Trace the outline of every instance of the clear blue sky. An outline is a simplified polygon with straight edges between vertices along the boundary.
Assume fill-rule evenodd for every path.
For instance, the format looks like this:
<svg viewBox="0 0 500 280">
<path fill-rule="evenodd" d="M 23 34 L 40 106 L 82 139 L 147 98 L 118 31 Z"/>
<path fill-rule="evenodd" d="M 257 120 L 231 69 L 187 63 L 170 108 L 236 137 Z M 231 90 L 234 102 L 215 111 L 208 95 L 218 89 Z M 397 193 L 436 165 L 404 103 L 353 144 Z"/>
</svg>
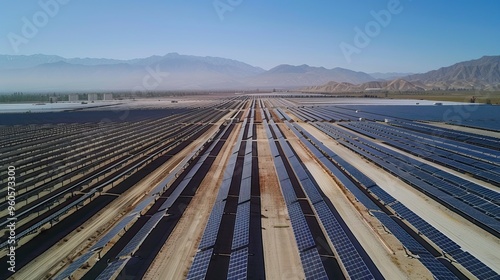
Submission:
<svg viewBox="0 0 500 280">
<path fill-rule="evenodd" d="M 64 5 L 60 4 L 58 12 L 39 28 L 35 35 L 18 44 L 18 53 L 13 49 L 8 34 L 23 36 L 24 16 L 32 23 L 37 14 L 39 23 L 43 23 L 43 10 L 38 1 L 30 0 L 22 1 L 0 0 L 0 54 L 52 54 L 68 57 L 97 57 L 125 59 L 161 55 L 171 52 L 185 54 L 231 58 L 268 69 L 280 64 L 306 64 L 330 68 L 339 67 L 368 72 L 422 72 L 487 55 L 500 55 L 500 1 L 465 1 L 400 0 L 400 13 L 392 14 L 390 22 L 378 30 L 374 29 L 370 42 L 351 55 L 349 63 L 339 46 L 343 42 L 355 46 L 355 26 L 363 30 L 374 19 L 370 12 L 387 9 L 388 3 L 395 0 L 321 0 L 316 1 L 294 0 L 285 1 L 227 0 L 151 0 L 147 1 L 117 0 L 70 0 Z M 220 18 L 213 3 L 229 3 L 238 4 Z M 49 2 L 58 0 L 40 0 Z"/>
</svg>

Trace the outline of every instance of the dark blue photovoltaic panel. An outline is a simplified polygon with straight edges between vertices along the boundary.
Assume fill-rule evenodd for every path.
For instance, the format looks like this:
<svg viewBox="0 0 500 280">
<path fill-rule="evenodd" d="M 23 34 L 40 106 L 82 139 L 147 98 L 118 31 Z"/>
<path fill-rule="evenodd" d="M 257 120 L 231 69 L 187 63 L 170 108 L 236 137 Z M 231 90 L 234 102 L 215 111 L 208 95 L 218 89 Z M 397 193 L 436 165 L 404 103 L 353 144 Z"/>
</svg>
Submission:
<svg viewBox="0 0 500 280">
<path fill-rule="evenodd" d="M 316 279 L 327 280 L 328 278 L 325 270 L 320 256 L 316 248 L 313 248 L 309 250 L 300 253 L 301 262 L 303 267 L 306 279 Z"/>
<path fill-rule="evenodd" d="M 131 258 L 126 258 L 124 259 L 120 259 L 116 260 L 107 266 L 99 275 L 96 279 L 97 280 L 107 280 L 112 279 L 113 275 L 117 272 L 122 269 L 122 268 L 130 259 Z"/>
<path fill-rule="evenodd" d="M 132 214 L 132 215 L 127 216 L 120 221 L 117 225 L 113 227 L 111 231 L 110 231 L 93 246 L 90 250 L 94 250 L 95 249 L 104 247 L 108 242 L 116 236 L 119 232 L 125 228 L 125 226 L 129 224 L 132 220 L 136 218 L 136 214 Z"/>
<path fill-rule="evenodd" d="M 388 204 L 392 203 L 396 201 L 396 199 L 389 194 L 377 185 L 370 188 L 369 191 L 377 196 L 384 204 Z"/>
<path fill-rule="evenodd" d="M 230 176 L 230 178 L 226 178 L 223 180 L 219 189 L 218 195 L 216 201 L 219 202 L 227 198 L 232 179 Z"/>
<path fill-rule="evenodd" d="M 208 248 L 215 245 L 216 240 L 220 224 L 223 214 L 225 206 L 225 200 L 220 202 L 216 202 L 212 209 L 211 213 L 204 231 L 199 247 L 200 250 Z"/>
<path fill-rule="evenodd" d="M 65 279 L 69 277 L 85 263 L 96 253 L 92 251 L 93 252 L 88 252 L 81 256 L 67 267 L 64 271 L 55 278 L 55 280 L 61 280 Z"/>
<path fill-rule="evenodd" d="M 212 255 L 213 251 L 213 249 L 209 249 L 204 251 L 198 252 L 195 256 L 187 277 L 188 280 L 198 280 L 205 279 L 205 278 Z"/>
<path fill-rule="evenodd" d="M 242 179 L 240 187 L 240 191 L 239 196 L 238 203 L 241 203 L 250 200 L 251 196 L 251 177 L 247 177 L 249 178 Z"/>
<path fill-rule="evenodd" d="M 285 202 L 287 205 L 292 204 L 292 203 L 297 201 L 297 198 L 291 182 L 288 178 L 280 182 L 280 187 L 281 185 L 282 192 Z"/>
<path fill-rule="evenodd" d="M 288 159 L 293 170 L 294 170 L 295 174 L 299 181 L 303 180 L 309 177 L 301 164 L 299 160 L 296 156 L 293 156 L 289 158 Z"/>
<path fill-rule="evenodd" d="M 282 160 L 281 157 L 276 157 L 275 159 L 274 157 L 274 162 L 276 170 L 276 171 L 279 181 L 281 181 L 289 178 L 288 174 L 286 170 Z"/>
<path fill-rule="evenodd" d="M 232 250 L 245 246 L 249 244 L 249 237 L 250 215 L 250 201 L 242 204 L 238 205 L 236 215 L 234 230 L 232 245 Z"/>
<path fill-rule="evenodd" d="M 372 211 L 371 213 L 402 243 L 402 245 L 412 252 L 414 254 L 418 254 L 423 252 L 427 252 L 427 250 L 411 236 L 402 228 L 390 217 L 386 214 L 381 212 Z"/>
<path fill-rule="evenodd" d="M 247 139 L 251 139 L 253 136 L 253 121 L 251 121 L 249 125 L 249 127 L 247 135 Z M 248 142 L 247 145 L 248 147 Z"/>
<path fill-rule="evenodd" d="M 455 260 L 469 271 L 475 276 L 479 279 L 498 279 L 500 278 L 498 274 L 469 253 L 462 251 L 457 253 L 452 254 L 452 256 Z"/>
<path fill-rule="evenodd" d="M 294 202 L 293 204 L 287 205 L 288 211 L 292 225 L 294 235 L 298 245 L 299 251 L 303 251 L 307 249 L 315 246 L 315 242 L 309 228 L 303 213 L 299 204 Z"/>
<path fill-rule="evenodd" d="M 353 166 L 349 164 L 339 157 L 338 159 L 336 159 L 343 168 L 353 177 L 362 184 L 365 188 L 369 188 L 374 185 L 375 185 L 375 182 L 369 178 L 363 173 Z"/>
<path fill-rule="evenodd" d="M 248 155 L 252 153 L 252 142 L 253 141 L 250 140 L 246 141 L 245 150 L 245 155 Z"/>
<path fill-rule="evenodd" d="M 274 157 L 275 157 L 279 156 L 279 152 L 277 148 L 276 144 L 273 140 L 269 140 L 269 143 L 271 151 L 271 155 Z"/>
<path fill-rule="evenodd" d="M 280 137 L 279 142 L 284 153 L 287 158 L 293 156 L 294 156 L 294 154 L 290 146 L 287 141 Z"/>
<path fill-rule="evenodd" d="M 232 252 L 230 256 L 230 260 L 229 264 L 227 280 L 234 280 L 247 279 L 248 269 L 248 248 L 245 248 L 240 250 Z"/>
<path fill-rule="evenodd" d="M 166 212 L 158 212 L 152 216 L 134 236 L 129 242 L 121 251 L 117 256 L 120 257 L 129 256 L 134 253 L 157 224 L 164 216 Z"/>
<path fill-rule="evenodd" d="M 252 165 L 251 160 L 248 164 L 244 164 L 242 170 L 242 176 L 241 178 L 243 179 L 251 177 L 252 169 Z"/>
<path fill-rule="evenodd" d="M 428 253 L 424 254 L 420 254 L 419 256 L 419 260 L 433 275 L 436 279 L 446 279 L 444 280 L 451 279 L 459 279 L 458 277 L 454 275 L 451 271 L 438 260 L 434 257 Z"/>
<path fill-rule="evenodd" d="M 307 196 L 310 200 L 312 204 L 316 203 L 323 200 L 323 199 L 319 192 L 317 188 L 311 180 L 312 179 L 307 178 L 307 179 L 301 181 L 300 183 L 302 186 Z"/>
<path fill-rule="evenodd" d="M 374 279 L 374 278 L 363 259 L 359 254 L 355 246 L 354 246 L 344 230 L 324 201 L 322 201 L 314 205 L 314 207 L 322 224 L 326 231 L 328 236 L 332 243 L 340 259 L 351 279 Z"/>
<path fill-rule="evenodd" d="M 267 138 L 270 139 L 274 138 L 273 137 L 271 132 L 269 126 L 268 126 L 266 121 L 263 121 L 263 125 L 265 129 Z"/>
</svg>

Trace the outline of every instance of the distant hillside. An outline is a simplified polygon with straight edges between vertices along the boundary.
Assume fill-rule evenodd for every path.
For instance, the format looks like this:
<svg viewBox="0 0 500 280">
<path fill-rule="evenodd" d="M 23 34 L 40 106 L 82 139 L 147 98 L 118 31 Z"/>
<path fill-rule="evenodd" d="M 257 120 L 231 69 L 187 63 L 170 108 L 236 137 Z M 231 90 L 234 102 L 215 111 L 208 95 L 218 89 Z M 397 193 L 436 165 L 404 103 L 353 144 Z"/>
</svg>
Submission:
<svg viewBox="0 0 500 280">
<path fill-rule="evenodd" d="M 482 90 L 500 90 L 500 56 L 485 56 L 480 59 L 457 63 L 451 66 L 438 69 L 421 74 L 415 74 L 387 81 L 374 81 L 362 83 L 340 83 L 333 81 L 317 86 L 305 87 L 303 91 L 320 92 L 361 92 L 378 90 L 385 91 L 413 91 L 462 89 L 469 90 L 475 89 Z M 382 77 L 375 74 L 374 76 Z"/>
<path fill-rule="evenodd" d="M 406 73 L 392 72 L 384 73 L 377 72 L 373 73 L 367 73 L 371 76 L 376 79 L 383 80 L 392 80 L 403 77 L 410 76 L 408 75 L 412 75 L 415 73 Z"/>
<path fill-rule="evenodd" d="M 310 92 L 358 92 L 391 91 L 424 91 L 425 88 L 417 84 L 412 83 L 402 79 L 398 79 L 391 81 L 373 81 L 360 84 L 329 82 L 327 84 L 320 86 L 307 87 L 302 90 Z"/>
<path fill-rule="evenodd" d="M 375 79 L 364 72 L 358 72 L 346 69 L 340 68 L 327 69 L 323 67 L 314 67 L 306 65 L 295 66 L 286 64 L 284 65 L 280 65 L 256 76 L 246 80 L 247 83 L 262 87 L 270 86 L 285 87 L 297 87 L 320 84 L 330 81 L 354 83 L 361 83 Z"/>
<path fill-rule="evenodd" d="M 430 87 L 444 89 L 456 88 L 471 89 L 481 89 L 488 90 L 497 88 L 500 84 L 500 56 L 483 56 L 482 58 L 474 60 L 457 63 L 449 67 L 445 67 L 422 74 L 409 75 L 403 79 L 410 81 L 419 81 Z"/>
</svg>

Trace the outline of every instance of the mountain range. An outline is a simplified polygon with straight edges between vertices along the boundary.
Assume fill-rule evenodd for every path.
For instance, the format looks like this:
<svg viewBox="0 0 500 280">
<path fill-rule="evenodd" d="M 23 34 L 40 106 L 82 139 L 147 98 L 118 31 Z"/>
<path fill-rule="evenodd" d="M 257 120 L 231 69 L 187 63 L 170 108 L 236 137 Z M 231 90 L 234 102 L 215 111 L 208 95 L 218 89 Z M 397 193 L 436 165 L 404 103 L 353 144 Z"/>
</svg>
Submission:
<svg viewBox="0 0 500 280">
<path fill-rule="evenodd" d="M 274 88 L 295 89 L 317 92 L 343 92 L 362 91 L 373 89 L 382 89 L 392 91 L 415 91 L 433 89 L 468 88 L 495 90 L 500 88 L 500 56 L 486 56 L 477 60 L 459 63 L 422 74 L 400 73 L 375 73 L 369 74 L 336 67 L 332 69 L 302 65 L 297 66 L 284 64 L 267 70 L 238 61 L 224 58 L 183 55 L 176 53 L 170 53 L 163 56 L 152 56 L 145 58 L 125 60 L 98 58 L 68 58 L 52 55 L 0 55 L 0 92 L 26 91 L 37 92 L 68 91 L 126 91 L 141 90 L 145 91 L 164 90 L 247 89 L 270 89 Z"/>
<path fill-rule="evenodd" d="M 372 81 L 364 83 L 348 83 L 335 81 L 331 81 L 323 85 L 306 87 L 302 90 L 309 92 L 365 92 L 381 90 L 382 91 L 407 91 L 444 90 L 484 90 L 489 91 L 496 90 L 500 90 L 500 56 L 484 56 L 478 59 L 462 62 L 446 67 L 420 74 L 400 75 L 396 75 L 396 78 L 382 81 Z"/>
</svg>

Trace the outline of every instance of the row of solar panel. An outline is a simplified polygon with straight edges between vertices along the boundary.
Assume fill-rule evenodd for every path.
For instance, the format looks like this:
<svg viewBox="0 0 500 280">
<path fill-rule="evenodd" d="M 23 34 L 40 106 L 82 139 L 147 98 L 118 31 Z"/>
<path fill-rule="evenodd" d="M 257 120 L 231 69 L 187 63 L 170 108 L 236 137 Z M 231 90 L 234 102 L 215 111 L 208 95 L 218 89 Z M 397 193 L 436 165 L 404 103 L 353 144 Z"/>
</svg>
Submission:
<svg viewBox="0 0 500 280">
<path fill-rule="evenodd" d="M 418 253 L 426 255 L 433 257 L 425 259 L 424 264 L 435 276 L 438 275 L 442 277 L 446 275 L 455 279 L 456 277 L 445 267 L 440 263 L 436 259 L 426 252 L 425 248 L 418 243 L 407 233 L 388 216 L 384 213 L 376 211 L 371 211 L 403 244 L 407 248 L 414 253 Z M 370 188 L 370 191 L 374 192 L 378 197 L 389 203 L 397 201 L 391 196 L 384 191 L 378 186 L 375 185 Z M 369 199 L 369 204 L 372 205 L 372 208 L 376 208 L 376 206 Z M 347 167 L 352 172 L 350 173 L 360 174 L 352 170 L 354 169 Z M 356 196 L 364 195 L 365 194 L 359 193 Z"/>
<path fill-rule="evenodd" d="M 406 136 L 396 129 L 378 124 L 366 123 L 351 123 L 343 125 L 344 126 L 362 133 L 372 135 L 376 138 L 382 139 L 399 148 L 413 154 L 436 162 L 456 170 L 466 172 L 473 175 L 475 177 L 500 186 L 500 167 L 493 164 L 470 158 L 471 149 L 462 155 L 454 153 L 466 150 L 450 146 L 446 143 L 440 143 L 427 139 L 421 139 L 412 134 Z M 480 158 L 484 158 L 486 154 L 478 153 Z M 448 151 L 442 150 L 443 146 L 449 147 Z M 387 130 L 393 130 L 389 136 Z"/>
<path fill-rule="evenodd" d="M 390 124 L 408 129 L 432 135 L 437 135 L 437 136 L 479 146 L 499 150 L 500 142 L 497 138 L 460 131 L 442 128 L 439 128 L 435 126 L 431 126 L 419 123 L 409 122 L 401 122 L 396 122 Z"/>
<path fill-rule="evenodd" d="M 56 279 L 64 279 L 70 276 L 93 255 L 110 241 L 143 210 L 144 210 L 146 206 L 150 204 L 156 194 L 160 190 L 157 186 L 151 193 L 152 195 L 138 204 L 131 213 L 123 218 L 104 236 L 95 244 L 90 248 L 88 252 L 83 255 L 57 276 Z M 166 212 L 184 189 L 194 173 L 197 172 L 200 166 L 199 162 L 204 162 L 204 161 L 227 130 L 227 126 L 210 145 L 194 167 L 190 171 L 188 174 L 189 179 L 184 179 L 177 187 L 174 191 L 160 207 L 156 217 L 159 217 Z M 174 179 L 177 172 L 177 168 L 165 179 L 158 185 L 163 189 L 172 180 Z M 194 151 L 186 159 L 190 158 L 198 152 L 202 147 L 201 146 Z M 178 169 L 182 167 L 180 164 Z M 108 268 L 109 271 L 112 268 Z M 131 245 L 129 249 L 133 246 Z"/>
<path fill-rule="evenodd" d="M 289 160 L 294 171 L 301 184 L 304 191 L 311 202 L 317 214 L 319 219 L 325 230 L 350 278 L 355 279 L 374 279 L 374 277 L 363 259 L 347 234 L 323 199 L 313 178 L 311 178 L 296 156 L 290 156 Z M 296 127 L 292 132 L 299 133 L 296 134 L 303 143 L 308 142 L 298 131 Z M 311 135 L 307 136 L 316 144 L 320 143 Z"/>
<path fill-rule="evenodd" d="M 231 182 L 233 176 L 237 158 L 237 151 L 235 146 L 234 152 L 231 156 L 230 161 L 226 168 L 222 185 L 219 191 L 218 198 L 212 210 L 198 248 L 200 250 L 196 255 L 187 277 L 189 279 L 204 279 L 209 266 L 210 260 L 217 237 L 224 212 L 225 204 Z M 232 251 L 249 245 L 250 222 L 250 208 L 251 186 L 252 160 L 252 147 L 251 142 L 246 141 L 245 146 L 246 151 L 244 156 L 241 181 L 240 183 L 239 204 L 237 207 L 233 237 L 232 242 Z M 228 275 L 228 279 L 241 279 L 240 277 L 246 276 L 248 262 L 244 260 L 248 257 L 248 247 L 231 253 Z M 237 141 L 241 143 L 245 126 L 253 127 L 253 121 L 248 122 L 244 122 Z"/>
<path fill-rule="evenodd" d="M 322 279 L 317 277 L 320 275 L 326 275 L 321 259 L 316 249 L 316 244 L 313 237 L 299 203 L 298 204 L 296 194 L 283 162 L 287 157 L 277 156 L 274 160 L 275 165 L 282 192 L 287 208 L 295 238 L 301 255 L 301 261 L 304 269 L 305 275 L 307 279 Z M 288 144 L 282 137 L 279 142 L 283 151 L 287 151 L 292 159 L 293 164 L 297 165 L 298 160 L 296 158 Z M 269 141 L 271 146 L 276 145 L 275 141 Z M 277 131 L 277 126 L 271 127 Z M 305 176 L 301 172 L 299 176 Z M 274 132 L 281 135 L 281 132 Z M 306 180 L 309 178 L 303 178 Z"/>
<path fill-rule="evenodd" d="M 460 190 L 436 177 L 431 173 L 418 170 L 427 165 L 413 159 L 407 159 L 402 162 L 398 162 L 398 168 L 406 172 L 411 171 L 411 175 L 432 185 L 454 196 L 470 205 L 479 209 L 488 215 L 496 218 L 500 218 L 500 207 L 493 204 L 500 195 L 500 194 L 481 186 L 468 181 L 469 186 L 467 190 L 472 192 L 475 194 L 470 194 Z M 476 194 L 476 192 L 484 192 L 490 200 L 495 199 L 491 202 L 484 199 Z M 446 176 L 452 179 L 457 176 Z M 394 155 L 392 151 L 390 155 Z M 401 161 L 401 157 L 397 158 Z"/>
<path fill-rule="evenodd" d="M 410 167 L 412 168 L 407 167 L 408 171 L 401 167 L 405 165 L 404 160 L 407 160 L 399 156 L 396 157 L 394 151 L 388 149 L 362 139 L 358 139 L 357 141 L 343 141 L 339 139 L 340 143 L 379 165 L 390 173 L 399 177 L 416 188 L 433 197 L 440 202 L 470 218 L 473 219 L 494 231 L 500 232 L 500 225 L 492 218 L 470 206 L 454 198 L 419 179 L 413 176 L 412 173 L 416 168 Z M 367 150 L 375 148 L 379 151 L 391 156 L 383 160 L 378 158 L 375 158 L 373 154 L 369 154 Z M 337 133 L 342 134 L 343 130 L 339 130 L 338 128 L 330 127 L 330 130 L 337 130 Z M 350 138 L 349 134 L 343 136 Z M 324 132 L 328 134 L 328 130 Z"/>
</svg>

